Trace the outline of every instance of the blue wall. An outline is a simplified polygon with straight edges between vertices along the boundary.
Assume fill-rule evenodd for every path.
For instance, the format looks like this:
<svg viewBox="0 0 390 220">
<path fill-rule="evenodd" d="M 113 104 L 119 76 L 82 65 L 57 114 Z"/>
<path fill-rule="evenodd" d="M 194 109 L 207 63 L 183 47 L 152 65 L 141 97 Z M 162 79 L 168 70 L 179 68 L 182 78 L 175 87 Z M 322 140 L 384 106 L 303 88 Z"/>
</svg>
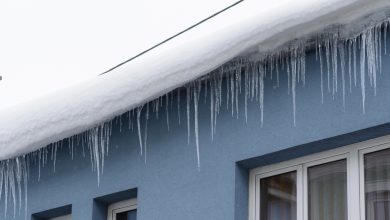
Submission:
<svg viewBox="0 0 390 220">
<path fill-rule="evenodd" d="M 313 52 L 307 58 L 307 81 L 305 87 L 301 86 L 297 89 L 297 125 L 293 126 L 292 99 L 287 93 L 286 78 L 284 73 L 281 82 L 281 88 L 274 89 L 275 82 L 267 81 L 266 86 L 264 126 L 260 126 L 260 114 L 257 103 L 250 104 L 248 111 L 249 121 L 245 123 L 244 106 L 240 105 L 240 119 L 231 116 L 231 112 L 224 107 L 218 118 L 217 133 L 212 142 L 210 135 L 210 107 L 201 100 L 199 118 L 201 168 L 198 172 L 194 136 L 192 131 L 190 145 L 187 144 L 187 130 L 185 120 L 185 97 L 182 96 L 182 124 L 178 125 L 176 107 L 170 113 L 170 131 L 167 130 L 165 112 L 160 112 L 160 118 L 151 117 L 149 121 L 147 163 L 140 154 L 136 128 L 133 133 L 125 129 L 120 133 L 117 125 L 114 130 L 109 154 L 105 162 L 104 172 L 98 187 L 96 174 L 91 171 L 89 155 L 84 158 L 80 147 L 73 161 L 66 146 L 58 152 L 56 170 L 54 174 L 52 162 L 43 168 L 40 181 L 37 180 L 37 168 L 32 166 L 28 189 L 28 220 L 32 214 L 71 204 L 73 220 L 99 219 L 99 208 L 107 205 L 93 200 L 116 192 L 133 189 L 138 200 L 138 220 L 164 219 L 169 220 L 237 220 L 246 219 L 247 211 L 247 180 L 249 168 L 335 147 L 384 134 L 390 133 L 388 125 L 376 126 L 390 122 L 390 116 L 390 61 L 390 56 L 383 57 L 384 74 L 379 77 L 377 95 L 373 96 L 373 89 L 367 89 L 366 115 L 362 114 L 360 88 L 354 88 L 351 95 L 348 91 L 345 112 L 343 109 L 341 91 L 333 101 L 331 94 L 325 94 L 325 103 L 321 104 L 319 63 L 315 59 Z M 23 209 L 15 218 L 24 219 Z M 6 218 L 0 214 L 0 219 L 14 219 L 10 215 Z M 361 132 L 349 133 L 372 127 L 376 127 Z M 1 204 L 0 213 L 5 211 Z"/>
</svg>

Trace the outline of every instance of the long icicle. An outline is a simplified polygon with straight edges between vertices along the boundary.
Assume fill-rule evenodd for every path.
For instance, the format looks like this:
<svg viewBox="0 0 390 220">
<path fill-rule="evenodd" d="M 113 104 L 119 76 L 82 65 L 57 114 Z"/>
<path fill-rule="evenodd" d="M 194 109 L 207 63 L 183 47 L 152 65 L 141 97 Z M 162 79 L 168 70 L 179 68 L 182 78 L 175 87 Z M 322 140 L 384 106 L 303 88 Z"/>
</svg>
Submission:
<svg viewBox="0 0 390 220">
<path fill-rule="evenodd" d="M 200 172 L 200 158 L 199 139 L 199 135 L 198 116 L 198 107 L 199 95 L 201 87 L 200 81 L 196 82 L 195 81 L 195 85 L 193 89 L 194 105 L 194 123 L 195 137 L 196 145 L 197 159 L 197 163 L 198 169 Z"/>
</svg>

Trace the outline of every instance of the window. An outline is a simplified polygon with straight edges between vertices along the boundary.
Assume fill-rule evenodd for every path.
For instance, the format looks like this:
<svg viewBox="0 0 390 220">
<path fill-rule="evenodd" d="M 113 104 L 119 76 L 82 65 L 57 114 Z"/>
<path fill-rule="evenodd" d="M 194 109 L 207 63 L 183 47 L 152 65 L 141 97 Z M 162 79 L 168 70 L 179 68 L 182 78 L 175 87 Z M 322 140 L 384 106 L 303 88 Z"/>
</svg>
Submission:
<svg viewBox="0 0 390 220">
<path fill-rule="evenodd" d="M 71 220 L 71 215 L 67 215 L 63 216 L 52 218 L 49 220 Z"/>
<path fill-rule="evenodd" d="M 360 143 L 317 154 L 304 157 L 281 163 L 253 169 L 250 173 L 249 206 L 249 220 L 390 220 L 390 136 L 384 137 Z"/>
<path fill-rule="evenodd" d="M 135 199 L 129 199 L 131 200 L 127 200 L 119 202 L 109 205 L 108 210 L 108 215 L 107 219 L 110 220 L 136 220 L 137 208 L 137 200 Z"/>
</svg>

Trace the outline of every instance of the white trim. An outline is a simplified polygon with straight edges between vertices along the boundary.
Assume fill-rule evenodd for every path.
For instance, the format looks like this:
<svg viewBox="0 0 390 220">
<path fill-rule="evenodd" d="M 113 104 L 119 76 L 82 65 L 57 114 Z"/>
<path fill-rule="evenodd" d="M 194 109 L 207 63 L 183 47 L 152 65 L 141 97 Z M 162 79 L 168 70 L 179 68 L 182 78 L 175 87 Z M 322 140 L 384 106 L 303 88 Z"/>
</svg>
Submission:
<svg viewBox="0 0 390 220">
<path fill-rule="evenodd" d="M 107 220 L 116 220 L 116 214 L 120 213 L 137 209 L 137 199 L 128 199 L 130 200 L 119 201 L 121 202 L 114 203 L 108 206 Z"/>
<path fill-rule="evenodd" d="M 272 176 L 295 170 L 297 171 L 297 219 L 308 220 L 308 212 L 307 171 L 308 167 L 331 162 L 343 159 L 347 159 L 347 192 L 348 220 L 365 220 L 364 185 L 364 154 L 390 148 L 390 135 L 385 136 L 334 149 L 286 161 L 257 168 L 250 170 L 249 181 L 249 220 L 259 220 L 260 213 L 260 208 L 259 204 L 260 198 L 260 187 L 259 182 L 261 178 Z"/>
</svg>

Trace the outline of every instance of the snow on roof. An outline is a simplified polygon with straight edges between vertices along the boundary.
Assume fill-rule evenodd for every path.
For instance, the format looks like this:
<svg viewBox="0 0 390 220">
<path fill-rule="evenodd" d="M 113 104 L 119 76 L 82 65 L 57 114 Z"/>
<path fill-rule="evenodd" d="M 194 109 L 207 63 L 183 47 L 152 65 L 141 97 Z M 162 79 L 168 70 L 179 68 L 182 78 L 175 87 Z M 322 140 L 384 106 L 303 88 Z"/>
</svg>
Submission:
<svg viewBox="0 0 390 220">
<path fill-rule="evenodd" d="M 0 110 L 0 160 L 5 160 L 35 151 L 49 144 L 85 131 L 156 98 L 206 74 L 228 61 L 237 56 L 250 53 L 265 53 L 278 47 L 296 38 L 300 38 L 334 24 L 351 22 L 361 16 L 390 5 L 388 0 L 284 0 L 266 2 L 254 0 L 247 0 L 197 27 L 124 65 L 108 73 L 77 85 L 56 92 L 41 98 Z"/>
</svg>

